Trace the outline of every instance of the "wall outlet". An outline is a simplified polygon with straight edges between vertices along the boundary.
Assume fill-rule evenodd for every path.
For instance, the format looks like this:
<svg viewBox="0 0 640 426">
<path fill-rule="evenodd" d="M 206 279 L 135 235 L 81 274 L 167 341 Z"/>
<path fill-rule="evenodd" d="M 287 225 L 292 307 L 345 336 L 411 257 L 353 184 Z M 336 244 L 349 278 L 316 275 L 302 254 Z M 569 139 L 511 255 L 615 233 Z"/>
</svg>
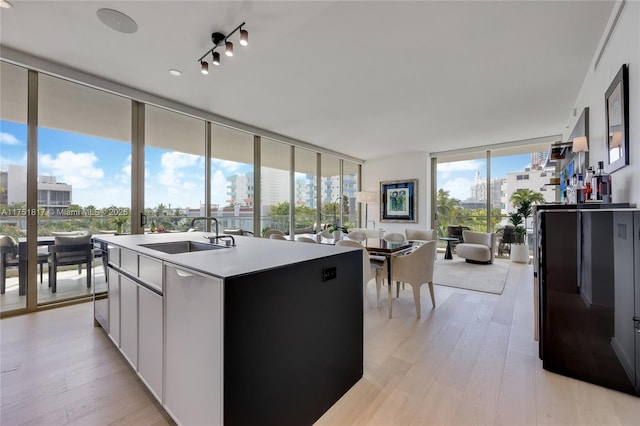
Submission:
<svg viewBox="0 0 640 426">
<path fill-rule="evenodd" d="M 323 276 L 322 280 L 323 282 L 335 279 L 337 278 L 337 267 L 335 266 L 329 266 L 331 267 L 327 267 L 323 268 Z"/>
</svg>

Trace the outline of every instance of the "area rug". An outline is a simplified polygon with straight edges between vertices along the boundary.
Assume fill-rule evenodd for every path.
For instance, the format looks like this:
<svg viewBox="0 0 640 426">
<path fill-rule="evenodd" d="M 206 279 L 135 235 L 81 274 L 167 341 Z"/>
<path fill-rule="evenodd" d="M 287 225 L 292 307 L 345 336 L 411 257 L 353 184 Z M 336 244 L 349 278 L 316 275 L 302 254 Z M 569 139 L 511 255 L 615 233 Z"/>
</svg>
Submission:
<svg viewBox="0 0 640 426">
<path fill-rule="evenodd" d="M 438 258 L 435 264 L 434 275 L 434 284 L 496 294 L 502 294 L 505 284 L 510 265 L 510 260 L 496 259 L 493 264 L 475 264 L 467 263 L 464 259 L 455 257 L 451 260 L 444 260 L 442 254 L 438 254 Z"/>
</svg>

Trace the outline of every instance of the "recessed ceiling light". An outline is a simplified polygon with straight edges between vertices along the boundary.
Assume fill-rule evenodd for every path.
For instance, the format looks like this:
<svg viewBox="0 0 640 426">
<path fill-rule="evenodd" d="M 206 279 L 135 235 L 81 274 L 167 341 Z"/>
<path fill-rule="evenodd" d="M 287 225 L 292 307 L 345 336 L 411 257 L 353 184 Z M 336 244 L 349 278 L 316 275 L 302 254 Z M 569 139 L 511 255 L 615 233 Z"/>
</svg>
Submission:
<svg viewBox="0 0 640 426">
<path fill-rule="evenodd" d="M 135 33 L 138 29 L 137 23 L 129 17 L 121 12 L 112 9 L 102 8 L 103 9 L 98 9 L 96 13 L 101 22 L 107 26 L 119 32 L 126 33 Z"/>
<path fill-rule="evenodd" d="M 5 0 L 1 0 L 0 3 L 0 7 L 5 9 L 12 8 L 13 6 L 9 1 Z"/>
<path fill-rule="evenodd" d="M 169 72 L 171 75 L 176 76 L 181 76 L 182 74 L 183 73 L 179 70 L 175 69 L 170 69 Z"/>
</svg>

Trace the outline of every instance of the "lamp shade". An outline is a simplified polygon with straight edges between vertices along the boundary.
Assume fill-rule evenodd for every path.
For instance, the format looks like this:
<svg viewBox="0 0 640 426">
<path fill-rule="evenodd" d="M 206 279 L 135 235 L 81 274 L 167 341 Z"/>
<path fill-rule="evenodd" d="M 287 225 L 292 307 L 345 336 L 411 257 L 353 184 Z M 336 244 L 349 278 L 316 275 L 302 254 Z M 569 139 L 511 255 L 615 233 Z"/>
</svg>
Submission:
<svg viewBox="0 0 640 426">
<path fill-rule="evenodd" d="M 378 201 L 377 198 L 377 193 L 372 191 L 360 191 L 362 192 L 357 192 L 355 193 L 357 202 L 366 203 L 375 203 Z"/>
<path fill-rule="evenodd" d="M 573 139 L 572 150 L 574 153 L 579 152 L 588 152 L 588 141 L 586 136 L 580 136 Z"/>
</svg>

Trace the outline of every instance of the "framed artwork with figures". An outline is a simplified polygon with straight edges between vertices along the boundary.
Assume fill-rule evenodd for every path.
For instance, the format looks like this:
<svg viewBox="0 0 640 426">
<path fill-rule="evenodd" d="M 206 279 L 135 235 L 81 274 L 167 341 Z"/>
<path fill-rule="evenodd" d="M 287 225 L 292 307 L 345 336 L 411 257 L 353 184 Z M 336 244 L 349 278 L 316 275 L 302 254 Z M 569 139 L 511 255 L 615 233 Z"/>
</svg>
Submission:
<svg viewBox="0 0 640 426">
<path fill-rule="evenodd" d="M 381 205 L 381 222 L 396 222 L 417 223 L 417 179 L 407 179 L 409 180 L 385 181 L 380 183 Z"/>
</svg>

